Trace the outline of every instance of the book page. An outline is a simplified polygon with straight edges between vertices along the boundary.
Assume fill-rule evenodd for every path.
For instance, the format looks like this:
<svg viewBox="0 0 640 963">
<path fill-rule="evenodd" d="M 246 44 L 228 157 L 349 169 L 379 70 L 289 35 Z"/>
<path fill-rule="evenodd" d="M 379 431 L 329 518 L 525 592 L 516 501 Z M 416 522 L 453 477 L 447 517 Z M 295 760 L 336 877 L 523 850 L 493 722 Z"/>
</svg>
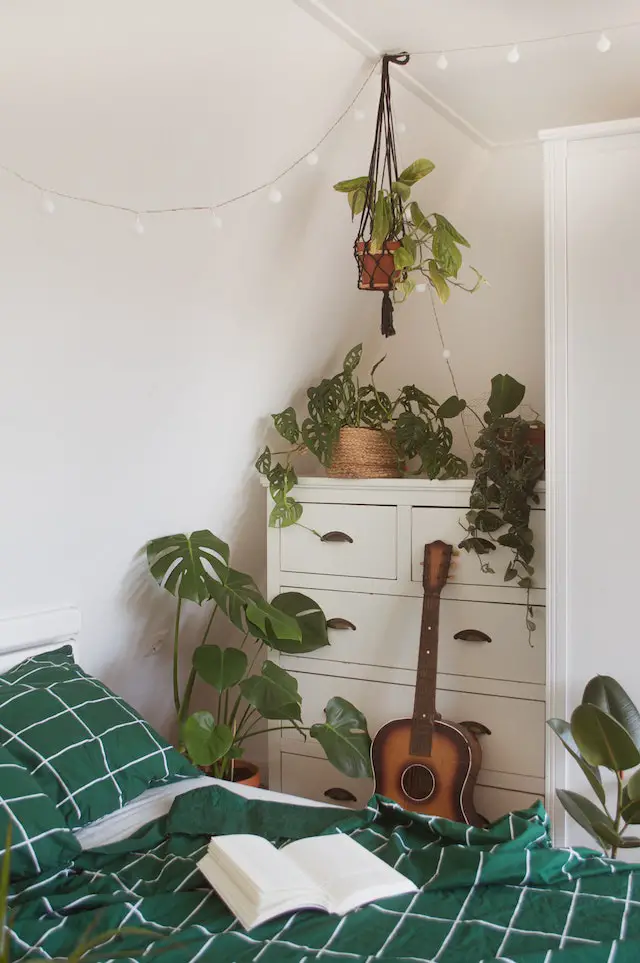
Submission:
<svg viewBox="0 0 640 963">
<path fill-rule="evenodd" d="M 341 914 L 372 900 L 416 891 L 414 884 L 345 834 L 338 834 L 300 840 L 286 846 L 281 853 L 311 878 L 326 894 L 330 902 L 330 911 Z"/>
<path fill-rule="evenodd" d="M 318 887 L 301 866 L 283 858 L 282 854 L 264 838 L 249 834 L 234 834 L 214 838 L 210 844 L 208 853 L 247 896 L 257 901 L 261 894 L 285 891 L 292 893 L 299 891 L 305 894 Z"/>
</svg>

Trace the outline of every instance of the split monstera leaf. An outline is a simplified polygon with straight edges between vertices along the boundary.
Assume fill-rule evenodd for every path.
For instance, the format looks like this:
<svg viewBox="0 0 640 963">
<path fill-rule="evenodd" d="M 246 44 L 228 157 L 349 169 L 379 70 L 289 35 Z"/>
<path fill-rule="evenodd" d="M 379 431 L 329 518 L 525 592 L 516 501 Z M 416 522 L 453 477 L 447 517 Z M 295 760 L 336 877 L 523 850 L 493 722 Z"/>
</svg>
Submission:
<svg viewBox="0 0 640 963">
<path fill-rule="evenodd" d="M 578 792 L 557 789 L 557 796 L 568 813 L 605 851 L 615 857 L 620 849 L 640 847 L 640 837 L 626 834 L 627 826 L 640 824 L 640 713 L 627 693 L 614 678 L 597 675 L 586 685 L 581 704 L 573 711 L 570 722 L 555 718 L 548 720 L 548 724 L 561 741 L 581 770 L 597 799 L 596 803 Z M 609 804 L 600 769 L 608 770 L 615 779 L 614 803 Z"/>
<path fill-rule="evenodd" d="M 371 776 L 370 743 L 366 720 L 356 707 L 342 698 L 331 698 L 325 710 L 325 720 L 306 728 L 302 722 L 302 701 L 296 678 L 272 658 L 266 658 L 259 669 L 253 669 L 259 654 L 265 650 L 286 655 L 301 655 L 329 645 L 326 616 L 315 601 L 299 592 L 284 592 L 268 603 L 250 576 L 231 567 L 229 546 L 207 529 L 187 534 L 174 534 L 149 541 L 145 548 L 149 571 L 158 584 L 177 600 L 173 636 L 173 690 L 181 747 L 193 763 L 222 778 L 231 777 L 234 761 L 243 757 L 246 740 L 272 728 L 291 728 L 318 741 L 330 762 L 341 772 L 352 777 Z M 204 630 L 192 654 L 190 671 L 184 686 L 180 677 L 180 656 L 187 628 L 183 608 L 192 602 L 209 611 Z M 209 641 L 214 621 L 222 617 L 245 637 L 239 645 L 219 645 Z M 189 712 L 196 679 L 200 680 L 212 691 L 212 709 Z M 259 644 L 250 659 L 245 646 L 250 636 Z"/>
</svg>

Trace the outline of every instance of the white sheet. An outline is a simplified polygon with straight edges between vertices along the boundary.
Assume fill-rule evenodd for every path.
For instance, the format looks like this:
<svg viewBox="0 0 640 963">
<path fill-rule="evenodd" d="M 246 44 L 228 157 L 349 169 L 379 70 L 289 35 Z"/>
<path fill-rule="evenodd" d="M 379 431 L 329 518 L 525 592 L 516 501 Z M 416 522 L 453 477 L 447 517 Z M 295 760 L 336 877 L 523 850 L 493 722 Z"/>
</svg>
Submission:
<svg viewBox="0 0 640 963">
<path fill-rule="evenodd" d="M 211 778 L 204 775 L 147 791 L 121 809 L 79 830 L 75 834 L 80 844 L 84 850 L 100 847 L 123 840 L 150 821 L 161 817 L 169 811 L 175 798 L 189 791 L 212 786 L 216 784 L 245 797 L 273 802 L 329 808 L 337 808 L 333 805 L 287 794 L 232 783 Z"/>
</svg>

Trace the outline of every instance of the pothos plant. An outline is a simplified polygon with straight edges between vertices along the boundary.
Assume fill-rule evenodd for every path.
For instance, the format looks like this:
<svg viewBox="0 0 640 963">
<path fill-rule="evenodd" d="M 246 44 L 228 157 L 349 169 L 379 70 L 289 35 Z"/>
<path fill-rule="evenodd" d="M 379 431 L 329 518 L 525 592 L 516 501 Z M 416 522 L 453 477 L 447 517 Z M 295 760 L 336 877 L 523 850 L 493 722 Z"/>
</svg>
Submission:
<svg viewBox="0 0 640 963">
<path fill-rule="evenodd" d="M 282 593 L 269 604 L 250 576 L 231 567 L 229 546 L 207 529 L 187 534 L 176 534 L 150 540 L 145 547 L 150 574 L 176 601 L 173 638 L 173 692 L 181 749 L 192 762 L 220 778 L 231 778 L 235 761 L 243 757 L 246 741 L 274 726 L 269 723 L 279 722 L 281 729 L 291 728 L 318 741 L 330 762 L 348 777 L 370 776 L 370 740 L 365 717 L 348 701 L 338 697 L 330 699 L 325 709 L 325 721 L 304 728 L 301 723 L 301 700 L 296 679 L 274 660 L 266 658 L 258 671 L 256 664 L 265 649 L 295 655 L 310 652 L 329 644 L 325 614 L 313 600 L 297 592 Z M 208 611 L 204 629 L 192 655 L 189 673 L 184 686 L 180 679 L 180 652 L 185 632 L 182 617 L 184 605 L 193 603 Z M 221 646 L 210 641 L 214 622 L 223 619 L 242 633 L 241 644 Z M 212 689 L 213 710 L 189 711 L 197 677 Z M 249 637 L 259 642 L 251 660 L 245 649 Z"/>
<path fill-rule="evenodd" d="M 307 390 L 307 414 L 300 424 L 293 406 L 271 416 L 276 430 L 292 447 L 284 451 L 272 453 L 266 446 L 256 462 L 256 469 L 267 478 L 274 505 L 268 523 L 273 527 L 286 527 L 298 522 L 302 514 L 302 506 L 289 494 L 298 481 L 291 459 L 297 454 L 309 450 L 326 468 L 330 465 L 335 444 L 343 427 L 358 427 L 389 430 L 397 453 L 399 467 L 408 474 L 425 475 L 430 478 L 457 478 L 466 476 L 467 466 L 463 460 L 452 453 L 452 433 L 444 420 L 450 416 L 437 401 L 414 385 L 405 385 L 394 399 L 375 386 L 374 375 L 383 358 L 374 365 L 370 373 L 371 383 L 361 385 L 357 373 L 362 354 L 362 343 L 353 347 L 345 357 L 341 371 Z"/>
<path fill-rule="evenodd" d="M 518 585 L 527 591 L 526 626 L 531 633 L 536 627 L 528 596 L 533 585 L 535 551 L 534 536 L 530 524 L 531 510 L 541 502 L 535 488 L 544 474 L 544 448 L 539 439 L 544 427 L 537 416 L 531 421 L 513 413 L 522 403 L 526 388 L 508 374 L 492 377 L 490 395 L 485 414 L 481 418 L 463 399 L 453 396 L 443 403 L 441 410 L 448 418 L 469 409 L 481 425 L 475 444 L 478 451 L 471 463 L 474 479 L 465 526 L 467 535 L 459 544 L 460 548 L 478 554 L 482 572 L 493 573 L 489 559 L 499 545 L 510 549 L 511 558 L 504 571 L 504 581 L 518 580 Z"/>
<path fill-rule="evenodd" d="M 561 741 L 581 770 L 597 799 L 597 804 L 578 792 L 562 789 L 556 791 L 558 798 L 569 815 L 598 842 L 605 852 L 616 858 L 619 849 L 640 848 L 640 837 L 626 835 L 627 826 L 640 824 L 640 720 L 640 713 L 631 699 L 619 683 L 611 677 L 598 675 L 589 681 L 584 691 L 581 704 L 573 711 L 570 722 L 557 718 L 548 720 L 548 724 Z M 613 806 L 608 803 L 606 788 L 603 784 L 601 767 L 610 773 L 615 785 Z"/>
<path fill-rule="evenodd" d="M 394 283 L 394 300 L 403 301 L 414 291 L 418 280 L 429 282 L 443 303 L 449 299 L 451 285 L 473 294 L 485 280 L 475 268 L 469 267 L 477 278 L 473 286 L 467 286 L 457 279 L 463 262 L 461 246 L 469 248 L 469 241 L 440 213 L 425 214 L 416 200 L 410 199 L 413 186 L 434 170 L 435 164 L 426 158 L 419 158 L 402 171 L 390 189 L 380 188 L 377 192 L 369 186 L 369 176 L 364 176 L 340 181 L 334 185 L 334 190 L 346 194 L 353 217 L 361 214 L 367 205 L 371 211 L 372 229 L 368 250 L 377 254 L 391 237 L 400 240 L 400 247 L 392 253 L 398 276 Z"/>
</svg>

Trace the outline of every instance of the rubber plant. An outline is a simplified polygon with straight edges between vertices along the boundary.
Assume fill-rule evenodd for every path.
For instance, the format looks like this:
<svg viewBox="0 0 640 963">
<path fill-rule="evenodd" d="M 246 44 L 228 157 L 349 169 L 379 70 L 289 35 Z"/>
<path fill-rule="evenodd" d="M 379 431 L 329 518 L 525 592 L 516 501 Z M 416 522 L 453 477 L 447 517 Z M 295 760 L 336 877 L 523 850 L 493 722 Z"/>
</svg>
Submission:
<svg viewBox="0 0 640 963">
<path fill-rule="evenodd" d="M 299 422 L 294 408 L 290 407 L 272 416 L 274 426 L 280 435 L 291 447 L 285 451 L 273 452 L 266 446 L 256 461 L 256 469 L 267 478 L 274 503 L 269 520 L 270 527 L 285 527 L 299 522 L 303 507 L 289 494 L 298 481 L 292 459 L 303 451 L 310 451 L 324 467 L 330 466 L 333 450 L 342 427 L 382 428 L 390 431 L 395 445 L 400 471 L 412 475 L 425 475 L 430 478 L 457 478 L 466 476 L 467 464 L 452 452 L 453 435 L 445 422 L 452 405 L 442 406 L 432 397 L 414 385 L 405 385 L 393 399 L 375 386 L 374 374 L 384 358 L 377 362 L 370 371 L 370 383 L 360 384 L 357 371 L 362 355 L 362 343 L 354 346 L 345 356 L 341 370 L 333 376 L 307 389 L 307 415 Z"/>
<path fill-rule="evenodd" d="M 469 248 L 469 243 L 443 214 L 435 213 L 425 214 L 417 201 L 412 199 L 412 188 L 435 169 L 433 162 L 425 158 L 418 158 L 406 167 L 389 188 L 378 185 L 376 190 L 371 189 L 368 175 L 340 181 L 334 185 L 334 190 L 346 194 L 353 219 L 368 209 L 372 226 L 367 252 L 372 255 L 395 248 L 392 253 L 396 274 L 393 281 L 394 301 L 403 301 L 414 291 L 418 282 L 429 283 L 444 304 L 448 299 L 452 285 L 473 294 L 485 280 L 477 269 L 470 267 L 475 276 L 475 281 L 470 287 L 461 282 L 458 277 L 463 261 L 461 247 Z"/>
<path fill-rule="evenodd" d="M 595 839 L 605 852 L 616 858 L 619 849 L 640 848 L 640 837 L 626 834 L 629 826 L 640 824 L 640 719 L 640 713 L 627 693 L 614 678 L 598 675 L 589 681 L 584 691 L 581 704 L 573 711 L 570 722 L 554 717 L 547 722 L 581 770 L 596 798 L 596 802 L 573 790 L 557 789 L 557 796 L 570 817 Z M 601 769 L 608 770 L 615 783 L 613 805 L 608 804 L 607 794 L 602 778 Z"/>
<path fill-rule="evenodd" d="M 504 582 L 518 579 L 518 585 L 527 591 L 526 626 L 531 633 L 536 626 L 529 600 L 529 593 L 534 583 L 534 561 L 536 549 L 533 532 L 530 526 L 531 510 L 541 502 L 536 488 L 544 473 L 544 426 L 537 416 L 529 420 L 513 413 L 522 403 L 527 389 L 509 374 L 498 374 L 492 378 L 490 395 L 485 412 L 481 418 L 465 400 L 452 395 L 441 407 L 441 415 L 452 418 L 468 409 L 481 425 L 475 444 L 478 451 L 471 463 L 474 480 L 465 524 L 466 536 L 459 544 L 460 548 L 478 555 L 482 571 L 486 573 L 494 572 L 489 560 L 499 545 L 510 549 L 511 558 L 504 572 Z"/>
<path fill-rule="evenodd" d="M 258 671 L 255 666 L 265 649 L 293 655 L 310 652 L 329 644 L 326 617 L 315 601 L 300 593 L 287 591 L 268 603 L 250 576 L 231 567 L 229 545 L 206 529 L 187 534 L 175 534 L 153 539 L 146 544 L 146 557 L 151 575 L 176 601 L 173 640 L 173 693 L 181 748 L 194 764 L 220 778 L 232 778 L 235 761 L 243 757 L 247 740 L 271 728 L 294 729 L 318 741 L 330 762 L 344 774 L 354 777 L 371 776 L 370 743 L 366 720 L 356 707 L 340 697 L 330 699 L 325 709 L 325 720 L 308 727 L 301 726 L 301 698 L 295 677 L 270 658 L 265 659 Z M 181 686 L 179 662 L 183 636 L 183 605 L 195 604 L 208 611 L 199 643 L 192 654 L 191 665 L 185 684 Z M 211 641 L 214 624 L 223 620 L 243 634 L 241 644 L 221 646 Z M 198 677 L 210 688 L 214 710 L 190 711 L 194 685 Z M 259 642 L 251 660 L 245 648 L 249 637 Z"/>
</svg>

